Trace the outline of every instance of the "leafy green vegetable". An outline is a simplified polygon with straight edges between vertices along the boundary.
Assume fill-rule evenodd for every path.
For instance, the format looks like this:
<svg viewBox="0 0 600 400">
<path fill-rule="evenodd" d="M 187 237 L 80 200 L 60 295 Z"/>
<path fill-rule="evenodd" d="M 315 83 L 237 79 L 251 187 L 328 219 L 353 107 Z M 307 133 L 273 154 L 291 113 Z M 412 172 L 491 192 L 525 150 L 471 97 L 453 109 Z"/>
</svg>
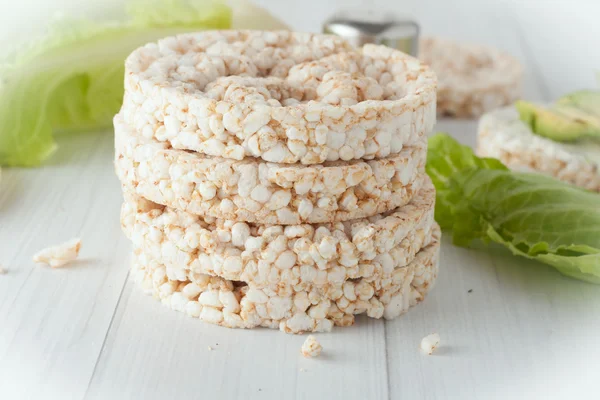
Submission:
<svg viewBox="0 0 600 400">
<path fill-rule="evenodd" d="M 469 147 L 461 145 L 447 134 L 437 134 L 429 139 L 427 170 L 437 189 L 436 220 L 445 229 L 452 230 L 454 243 L 461 246 L 467 246 L 475 240 L 479 239 L 485 242 L 495 242 L 505 246 L 517 255 L 536 260 L 552 266 L 565 275 L 590 282 L 600 283 L 600 195 L 570 185 L 543 175 L 509 171 L 499 160 L 476 157 Z"/>
<path fill-rule="evenodd" d="M 13 57 L 10 64 L 0 67 L 0 165 L 20 166 L 34 166 L 39 164 L 57 148 L 52 133 L 58 131 L 84 131 L 104 128 L 110 126 L 113 115 L 119 110 L 123 94 L 124 59 L 134 49 L 148 42 L 167 36 L 183 32 L 206 29 L 222 29 L 231 27 L 231 10 L 221 1 L 199 0 L 159 0 L 145 1 L 139 0 L 131 3 L 128 9 L 130 20 L 123 23 L 98 23 L 86 20 L 63 20 L 54 25 L 46 39 L 34 44 Z"/>
</svg>

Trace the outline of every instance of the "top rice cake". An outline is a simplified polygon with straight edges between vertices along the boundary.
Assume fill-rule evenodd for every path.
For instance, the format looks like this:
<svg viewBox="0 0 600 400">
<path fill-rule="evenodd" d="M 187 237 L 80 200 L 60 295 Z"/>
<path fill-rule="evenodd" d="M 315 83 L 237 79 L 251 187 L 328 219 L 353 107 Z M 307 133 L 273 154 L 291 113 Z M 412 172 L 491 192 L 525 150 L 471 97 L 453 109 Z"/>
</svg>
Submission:
<svg viewBox="0 0 600 400">
<path fill-rule="evenodd" d="M 246 157 L 257 157 L 269 162 L 317 164 L 327 161 L 380 158 L 399 153 L 405 145 L 414 144 L 433 129 L 436 116 L 436 77 L 432 70 L 413 57 L 385 46 L 367 45 L 356 50 L 341 38 L 327 35 L 278 31 L 207 31 L 167 38 L 144 46 L 134 51 L 126 61 L 125 94 L 122 112 L 124 119 L 139 135 L 165 142 L 176 149 L 191 150 L 209 155 L 240 160 Z"/>
</svg>

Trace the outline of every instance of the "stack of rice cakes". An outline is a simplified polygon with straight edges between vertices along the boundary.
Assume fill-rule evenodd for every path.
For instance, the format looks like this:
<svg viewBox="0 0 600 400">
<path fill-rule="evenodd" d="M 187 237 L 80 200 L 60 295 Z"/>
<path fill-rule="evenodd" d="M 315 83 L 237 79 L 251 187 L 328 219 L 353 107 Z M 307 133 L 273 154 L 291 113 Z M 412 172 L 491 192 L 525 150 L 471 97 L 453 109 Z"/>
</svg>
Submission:
<svg viewBox="0 0 600 400">
<path fill-rule="evenodd" d="M 121 218 L 123 229 L 134 245 L 133 276 L 143 289 L 173 309 L 210 323 L 237 328 L 270 327 L 294 333 L 332 330 L 333 325 L 352 326 L 355 315 L 365 313 L 372 318 L 395 318 L 423 299 L 437 277 L 440 231 L 434 220 L 435 189 L 424 171 L 428 133 L 433 129 L 436 113 L 436 77 L 430 69 L 408 55 L 386 47 L 369 45 L 357 50 L 338 37 L 306 33 L 246 31 L 212 31 L 167 38 L 134 51 L 126 61 L 125 94 L 122 110 L 114 119 L 116 142 L 115 166 L 125 197 Z"/>
</svg>

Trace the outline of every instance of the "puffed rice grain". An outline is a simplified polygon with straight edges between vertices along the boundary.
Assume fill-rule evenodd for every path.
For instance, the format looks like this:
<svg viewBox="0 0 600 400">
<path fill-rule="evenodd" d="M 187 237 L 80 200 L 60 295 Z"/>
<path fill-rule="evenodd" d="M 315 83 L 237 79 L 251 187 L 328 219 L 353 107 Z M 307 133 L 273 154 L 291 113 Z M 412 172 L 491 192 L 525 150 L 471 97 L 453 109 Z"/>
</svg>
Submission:
<svg viewBox="0 0 600 400">
<path fill-rule="evenodd" d="M 440 342 L 440 338 L 439 334 L 435 333 L 433 333 L 423 338 L 421 342 L 420 347 L 423 352 L 428 355 L 432 355 L 436 348 L 439 344 Z"/>
<path fill-rule="evenodd" d="M 301 351 L 302 355 L 306 358 L 312 358 L 317 357 L 321 354 L 322 350 L 322 346 L 313 335 L 309 335 L 301 347 Z"/>
<path fill-rule="evenodd" d="M 37 263 L 44 263 L 49 265 L 50 267 L 55 268 L 61 267 L 75 260 L 78 256 L 81 246 L 81 240 L 78 238 L 74 238 L 62 244 L 44 249 L 40 251 L 33 256 L 33 261 Z"/>
</svg>

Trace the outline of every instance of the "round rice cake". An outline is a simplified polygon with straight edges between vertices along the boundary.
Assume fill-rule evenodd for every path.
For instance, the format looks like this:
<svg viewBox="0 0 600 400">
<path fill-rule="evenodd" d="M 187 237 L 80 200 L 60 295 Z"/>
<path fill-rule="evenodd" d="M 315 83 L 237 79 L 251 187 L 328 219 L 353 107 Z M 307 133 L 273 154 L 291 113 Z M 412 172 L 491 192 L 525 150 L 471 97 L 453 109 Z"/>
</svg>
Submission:
<svg viewBox="0 0 600 400">
<path fill-rule="evenodd" d="M 356 50 L 341 38 L 328 35 L 282 31 L 206 31 L 166 38 L 135 50 L 126 60 L 125 94 L 122 112 L 124 120 L 145 138 L 154 138 L 177 149 L 191 150 L 209 155 L 240 160 L 249 156 L 277 163 L 319 164 L 327 161 L 380 158 L 399 153 L 405 147 L 418 141 L 433 129 L 436 116 L 436 76 L 430 69 L 411 56 L 384 46 L 368 45 Z"/>
<path fill-rule="evenodd" d="M 269 163 L 259 159 L 247 158 L 241 161 L 207 156 L 200 154 L 171 148 L 168 143 L 142 138 L 134 133 L 118 114 L 114 119 L 115 131 L 115 166 L 117 174 L 126 190 L 144 197 L 157 203 L 197 215 L 265 224 L 292 224 L 342 221 L 370 216 L 391 210 L 408 203 L 423 183 L 427 148 L 425 139 L 386 158 L 368 161 L 356 160 L 346 162 L 338 161 L 312 166 Z"/>
<path fill-rule="evenodd" d="M 560 143 L 538 135 L 532 132 L 530 128 L 520 120 L 517 110 L 513 107 L 506 107 L 484 115 L 479 121 L 476 152 L 479 156 L 496 158 L 512 169 L 537 172 L 552 176 L 565 182 L 593 191 L 600 192 L 600 144 L 589 141 L 574 143 Z"/>
<path fill-rule="evenodd" d="M 200 273 L 191 273 L 185 280 L 173 280 L 169 278 L 165 266 L 148 257 L 142 252 L 135 252 L 131 275 L 145 292 L 152 295 L 174 310 L 180 311 L 207 322 L 231 328 L 249 328 L 260 327 L 277 328 L 288 333 L 330 331 L 334 325 L 347 326 L 354 324 L 354 315 L 366 313 L 370 317 L 392 319 L 406 312 L 411 307 L 421 302 L 437 278 L 440 241 L 434 241 L 419 252 L 407 266 L 396 270 L 390 284 L 383 288 L 365 278 L 347 282 L 345 288 L 326 297 L 299 291 L 283 297 L 266 289 L 258 289 L 244 283 Z"/>
<path fill-rule="evenodd" d="M 407 264 L 418 250 L 430 241 L 434 230 L 435 189 L 428 178 L 426 185 L 409 204 L 388 213 L 367 218 L 329 224 L 271 225 L 254 224 L 236 221 L 205 218 L 165 207 L 125 192 L 125 201 L 122 209 L 121 220 L 123 230 L 136 246 L 142 249 L 156 261 L 170 267 L 172 279 L 183 279 L 189 271 L 219 276 L 231 280 L 248 282 L 256 286 L 266 286 L 278 284 L 301 288 L 343 283 L 347 280 L 389 271 Z M 374 263 L 378 264 L 376 272 Z"/>
<path fill-rule="evenodd" d="M 436 73 L 438 77 L 437 100 L 437 111 L 439 115 L 463 118 L 477 117 L 488 111 L 510 104 L 519 98 L 521 90 L 522 68 L 518 60 L 499 50 L 489 47 L 456 42 L 448 39 L 436 37 L 427 37 L 420 40 L 419 57 L 422 62 L 430 66 Z"/>
</svg>

